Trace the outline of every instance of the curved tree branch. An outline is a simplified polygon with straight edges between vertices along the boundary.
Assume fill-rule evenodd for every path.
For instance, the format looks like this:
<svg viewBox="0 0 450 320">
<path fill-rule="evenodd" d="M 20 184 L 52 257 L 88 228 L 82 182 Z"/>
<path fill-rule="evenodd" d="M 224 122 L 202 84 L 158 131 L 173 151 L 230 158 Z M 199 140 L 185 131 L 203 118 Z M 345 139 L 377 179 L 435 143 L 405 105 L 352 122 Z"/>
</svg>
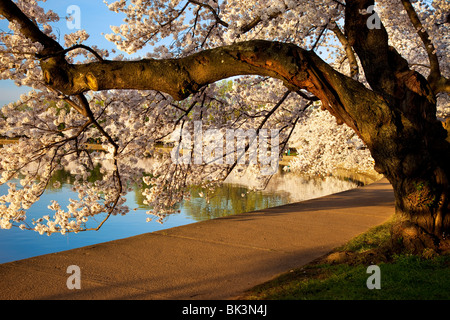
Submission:
<svg viewBox="0 0 450 320">
<path fill-rule="evenodd" d="M 280 79 L 290 91 L 299 92 L 305 90 L 321 100 L 323 106 L 335 116 L 338 122 L 347 124 L 356 132 L 369 147 L 379 137 L 377 133 L 391 111 L 389 106 L 381 95 L 367 88 L 362 84 L 338 72 L 320 58 L 315 52 L 305 50 L 293 44 L 261 40 L 253 40 L 202 51 L 182 58 L 157 60 L 147 59 L 136 61 L 115 61 L 105 60 L 82 64 L 69 64 L 62 55 L 40 60 L 46 85 L 67 96 L 84 97 L 83 93 L 91 91 L 119 89 L 154 90 L 167 93 L 177 100 L 184 99 L 207 85 L 226 78 L 242 75 L 258 75 Z M 55 41 L 46 39 L 45 35 L 38 32 L 25 15 L 20 18 L 25 20 L 23 30 L 33 29 L 32 35 L 39 34 L 33 38 L 47 45 L 53 50 L 45 54 L 54 54 L 65 50 L 56 44 L 49 46 Z M 369 49 L 380 44 L 378 37 L 385 37 L 384 33 L 372 34 L 368 45 L 363 41 L 359 44 Z M 380 56 L 377 56 L 375 67 L 378 75 L 380 64 L 388 53 L 387 42 L 381 41 L 383 48 Z M 363 64 L 366 68 L 370 57 L 365 57 Z M 355 37 L 350 34 L 349 39 L 351 45 Z M 346 15 L 352 5 L 346 4 Z M 13 19 L 18 19 L 18 12 Z M 12 2 L 5 0 L 2 4 Z M 81 111 L 90 112 L 86 109 Z"/>
<path fill-rule="evenodd" d="M 44 46 L 44 50 L 40 53 L 45 55 L 45 54 L 54 52 L 64 50 L 59 43 L 54 40 L 43 33 L 34 22 L 30 19 L 19 9 L 15 3 L 10 0 L 2 0 L 0 3 L 0 14 L 5 17 L 8 21 L 18 23 L 20 26 L 20 30 L 23 35 L 34 42 L 38 42 Z"/>
<path fill-rule="evenodd" d="M 42 59 L 47 59 L 51 57 L 58 56 L 62 54 L 65 54 L 71 51 L 78 49 L 83 49 L 88 51 L 95 56 L 95 58 L 99 61 L 104 61 L 104 60 L 100 55 L 100 54 L 90 47 L 82 44 L 77 44 L 69 48 L 44 56 L 39 57 Z"/>
</svg>

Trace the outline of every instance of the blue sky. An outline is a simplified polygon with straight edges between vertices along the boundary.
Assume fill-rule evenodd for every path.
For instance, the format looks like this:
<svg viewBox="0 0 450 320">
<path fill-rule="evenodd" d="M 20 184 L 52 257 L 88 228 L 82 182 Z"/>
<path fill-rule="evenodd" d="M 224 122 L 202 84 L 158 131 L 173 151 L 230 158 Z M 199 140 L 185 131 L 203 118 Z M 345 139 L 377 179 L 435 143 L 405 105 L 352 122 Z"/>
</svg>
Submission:
<svg viewBox="0 0 450 320">
<path fill-rule="evenodd" d="M 57 13 L 61 18 L 59 22 L 52 25 L 55 34 L 60 35 L 59 43 L 64 44 L 64 34 L 70 33 L 77 30 L 70 30 L 64 17 L 67 16 L 67 8 L 72 5 L 76 5 L 80 8 L 81 28 L 86 30 L 90 34 L 90 38 L 85 42 L 86 46 L 96 44 L 99 48 L 106 49 L 114 48 L 115 46 L 104 38 L 103 34 L 111 33 L 110 25 L 122 25 L 123 15 L 109 11 L 105 3 L 101 0 L 48 0 L 41 4 L 46 10 L 50 9 Z M 22 93 L 27 92 L 31 89 L 27 87 L 17 87 L 12 81 L 6 80 L 0 80 L 0 107 L 8 103 L 16 101 Z M 0 20 L 0 29 L 7 30 L 8 21 L 4 20 Z M 109 3 L 116 1 L 110 0 Z"/>
</svg>

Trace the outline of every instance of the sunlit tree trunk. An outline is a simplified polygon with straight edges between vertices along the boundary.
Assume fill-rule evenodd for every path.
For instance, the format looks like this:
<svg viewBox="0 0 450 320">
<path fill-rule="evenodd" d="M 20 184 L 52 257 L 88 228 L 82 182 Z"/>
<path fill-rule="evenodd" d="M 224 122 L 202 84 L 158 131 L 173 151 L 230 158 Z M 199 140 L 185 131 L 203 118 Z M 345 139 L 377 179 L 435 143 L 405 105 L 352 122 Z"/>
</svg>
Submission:
<svg viewBox="0 0 450 320">
<path fill-rule="evenodd" d="M 382 25 L 378 28 L 365 28 L 367 16 L 359 13 L 375 3 L 370 0 L 347 1 L 345 30 L 349 40 L 361 61 L 367 80 L 373 91 L 382 96 L 389 110 L 384 121 L 371 132 L 371 152 L 376 162 L 375 169 L 387 177 L 393 186 L 396 202 L 396 214 L 399 222 L 393 231 L 394 238 L 412 249 L 418 251 L 425 247 L 433 247 L 449 232 L 450 220 L 448 216 L 449 204 L 448 200 L 449 192 L 448 180 L 450 172 L 450 149 L 446 131 L 436 117 L 436 97 L 433 88 L 437 87 L 441 77 L 436 55 L 426 32 L 419 32 L 428 53 L 431 69 L 428 79 L 409 68 L 407 61 L 402 58 L 393 47 L 389 46 L 387 33 Z M 415 28 L 419 30 L 418 20 L 409 2 L 405 0 L 403 4 Z"/>
</svg>

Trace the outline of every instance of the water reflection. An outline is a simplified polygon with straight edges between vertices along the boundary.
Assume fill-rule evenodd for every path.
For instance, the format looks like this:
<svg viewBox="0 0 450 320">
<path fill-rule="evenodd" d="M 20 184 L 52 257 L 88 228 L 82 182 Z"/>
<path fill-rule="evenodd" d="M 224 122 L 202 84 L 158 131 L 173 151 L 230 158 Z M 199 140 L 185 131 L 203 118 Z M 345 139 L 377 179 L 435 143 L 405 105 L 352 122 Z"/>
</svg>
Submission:
<svg viewBox="0 0 450 320">
<path fill-rule="evenodd" d="M 218 189 L 207 199 L 198 195 L 202 190 L 194 187 L 191 191 L 191 200 L 183 202 L 183 208 L 186 214 L 197 221 L 216 218 L 226 216 L 232 214 L 237 214 L 280 205 L 289 202 L 289 198 L 286 193 L 282 192 L 272 194 L 260 191 L 254 191 L 247 193 L 249 189 L 241 185 L 225 184 Z"/>
<path fill-rule="evenodd" d="M 162 225 L 155 222 L 146 222 L 148 206 L 144 205 L 141 189 L 135 185 L 134 191 L 127 195 L 127 204 L 131 210 L 126 216 L 112 216 L 98 232 L 82 232 L 78 234 L 68 234 L 64 235 L 56 234 L 49 236 L 42 235 L 29 231 L 22 231 L 17 228 L 6 230 L 0 230 L 0 263 L 36 256 L 128 237 L 140 234 L 174 227 L 209 219 L 267 208 L 318 197 L 354 188 L 364 183 L 353 179 L 332 177 L 312 178 L 301 177 L 294 174 L 280 170 L 270 181 L 265 190 L 257 191 L 249 191 L 254 185 L 255 180 L 248 176 L 237 177 L 233 176 L 226 180 L 225 184 L 206 197 L 199 195 L 205 191 L 197 187 L 190 188 L 191 199 L 179 204 L 179 213 L 170 215 Z M 48 189 L 37 203 L 32 206 L 27 214 L 29 218 L 53 213 L 47 208 L 51 200 L 57 200 L 64 207 L 69 204 L 69 199 L 78 196 L 71 190 L 74 177 L 69 171 L 61 170 L 54 174 Z M 92 182 L 101 177 L 100 166 L 97 166 L 89 178 Z M 7 186 L 3 185 L 0 188 L 0 195 L 7 193 Z M 102 217 L 95 219 L 101 221 Z"/>
</svg>

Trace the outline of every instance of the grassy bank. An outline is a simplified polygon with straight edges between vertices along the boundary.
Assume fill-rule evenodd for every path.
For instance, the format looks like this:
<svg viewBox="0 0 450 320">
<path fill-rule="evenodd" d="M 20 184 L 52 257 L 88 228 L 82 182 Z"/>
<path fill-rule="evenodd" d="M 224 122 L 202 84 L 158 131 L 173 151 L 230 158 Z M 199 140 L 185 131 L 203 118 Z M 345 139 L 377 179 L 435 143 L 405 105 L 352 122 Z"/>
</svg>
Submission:
<svg viewBox="0 0 450 320">
<path fill-rule="evenodd" d="M 450 255 L 439 256 L 425 253 L 422 257 L 408 254 L 388 254 L 381 249 L 388 246 L 391 221 L 383 225 L 378 226 L 355 238 L 333 253 L 299 269 L 293 270 L 271 281 L 251 289 L 242 299 L 269 300 L 362 300 L 435 300 L 450 299 Z M 380 273 L 380 289 L 368 289 L 367 284 L 368 278 L 372 276 L 372 272 L 368 273 L 367 268 L 371 265 L 378 265 Z"/>
</svg>

